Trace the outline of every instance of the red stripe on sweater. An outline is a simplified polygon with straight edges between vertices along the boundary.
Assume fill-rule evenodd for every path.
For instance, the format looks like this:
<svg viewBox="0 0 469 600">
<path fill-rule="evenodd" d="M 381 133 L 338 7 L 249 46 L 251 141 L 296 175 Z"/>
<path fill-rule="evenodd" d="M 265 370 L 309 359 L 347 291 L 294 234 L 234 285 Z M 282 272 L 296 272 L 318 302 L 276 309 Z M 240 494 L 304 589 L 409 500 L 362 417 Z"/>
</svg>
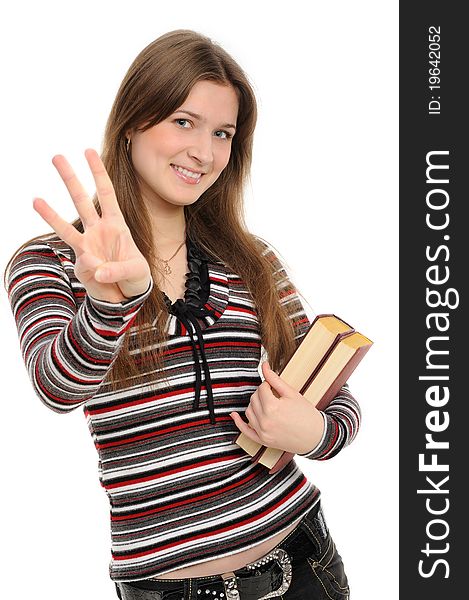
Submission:
<svg viewBox="0 0 469 600">
<path fill-rule="evenodd" d="M 254 310 L 231 305 L 228 304 L 226 308 L 227 309 L 235 311 L 246 314 L 250 314 L 254 316 L 258 315 L 257 314 Z"/>
<path fill-rule="evenodd" d="M 227 282 L 226 279 L 220 278 L 222 277 L 218 277 L 211 275 L 209 277 L 210 282 L 211 281 L 220 283 L 226 285 Z"/>
</svg>

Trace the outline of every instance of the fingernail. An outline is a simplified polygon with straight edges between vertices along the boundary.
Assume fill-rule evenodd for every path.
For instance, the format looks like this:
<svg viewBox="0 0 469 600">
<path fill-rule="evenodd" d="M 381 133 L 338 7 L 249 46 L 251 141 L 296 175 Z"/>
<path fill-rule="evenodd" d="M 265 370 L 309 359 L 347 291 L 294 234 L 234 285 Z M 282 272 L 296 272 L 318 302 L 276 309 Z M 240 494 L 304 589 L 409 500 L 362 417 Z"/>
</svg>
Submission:
<svg viewBox="0 0 469 600">
<path fill-rule="evenodd" d="M 95 278 L 99 281 L 103 281 L 104 278 L 108 276 L 108 271 L 105 269 L 100 269 L 95 272 Z"/>
</svg>

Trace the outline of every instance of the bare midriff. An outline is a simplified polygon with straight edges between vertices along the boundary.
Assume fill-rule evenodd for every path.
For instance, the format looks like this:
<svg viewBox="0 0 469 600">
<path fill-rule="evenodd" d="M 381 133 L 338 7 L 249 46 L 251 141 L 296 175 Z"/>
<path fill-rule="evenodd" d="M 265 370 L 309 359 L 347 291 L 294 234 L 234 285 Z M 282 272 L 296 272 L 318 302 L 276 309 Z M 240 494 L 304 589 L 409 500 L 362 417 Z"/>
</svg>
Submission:
<svg viewBox="0 0 469 600">
<path fill-rule="evenodd" d="M 151 577 L 151 579 L 173 579 L 202 577 L 216 575 L 240 569 L 247 564 L 257 560 L 266 554 L 281 542 L 298 524 L 301 520 L 301 517 L 286 529 L 275 536 L 247 550 L 239 552 L 229 556 L 210 560 L 194 565 L 167 572 L 160 576 Z"/>
</svg>

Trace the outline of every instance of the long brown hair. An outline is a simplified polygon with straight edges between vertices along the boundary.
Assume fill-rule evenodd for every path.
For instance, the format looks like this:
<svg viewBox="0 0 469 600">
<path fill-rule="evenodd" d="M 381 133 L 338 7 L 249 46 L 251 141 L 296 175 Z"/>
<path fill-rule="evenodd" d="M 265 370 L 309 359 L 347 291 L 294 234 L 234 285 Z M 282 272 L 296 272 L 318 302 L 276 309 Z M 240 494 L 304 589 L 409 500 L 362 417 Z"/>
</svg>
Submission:
<svg viewBox="0 0 469 600">
<path fill-rule="evenodd" d="M 253 138 L 257 115 L 255 95 L 245 73 L 226 51 L 208 37 L 190 30 L 175 30 L 159 37 L 142 50 L 130 66 L 120 86 L 106 124 L 101 157 L 113 184 L 122 213 L 137 246 L 149 263 L 154 281 L 158 281 L 154 267 L 157 263 L 149 215 L 141 194 L 131 159 L 126 150 L 126 132 L 135 129 L 143 131 L 164 120 L 182 105 L 196 82 L 206 80 L 232 86 L 237 93 L 239 104 L 236 134 L 233 138 L 229 162 L 213 185 L 193 204 L 184 207 L 187 234 L 209 255 L 228 264 L 246 283 L 252 295 L 260 322 L 262 343 L 273 369 L 279 371 L 295 348 L 294 330 L 287 312 L 298 310 L 298 304 L 286 309 L 279 304 L 279 292 L 276 286 L 276 267 L 261 254 L 265 246 L 247 230 L 244 213 L 243 192 L 251 168 Z M 168 314 L 161 291 L 155 286 L 132 324 L 139 329 L 131 346 L 129 331 L 106 380 L 114 390 L 120 389 L 131 376 L 134 384 L 148 382 L 145 374 L 152 370 L 153 376 L 160 377 L 164 371 L 163 353 L 167 335 L 165 330 Z M 77 218 L 72 224 L 80 233 L 84 231 L 81 219 Z M 25 242 L 15 253 L 19 252 L 30 243 L 42 239 L 42 235 Z M 92 199 L 99 216 L 101 211 L 96 193 Z M 141 350 L 138 363 L 131 358 L 137 348 Z M 7 272 L 14 254 L 5 268 Z M 282 295 L 290 290 L 284 287 Z"/>
</svg>

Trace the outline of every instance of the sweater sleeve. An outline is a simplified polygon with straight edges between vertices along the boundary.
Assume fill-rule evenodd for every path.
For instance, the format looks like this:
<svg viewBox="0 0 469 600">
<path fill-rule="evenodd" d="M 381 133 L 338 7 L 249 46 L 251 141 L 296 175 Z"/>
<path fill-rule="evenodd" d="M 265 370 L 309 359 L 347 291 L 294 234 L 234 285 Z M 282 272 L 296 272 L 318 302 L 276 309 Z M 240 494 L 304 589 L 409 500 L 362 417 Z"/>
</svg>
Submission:
<svg viewBox="0 0 469 600">
<path fill-rule="evenodd" d="M 124 335 L 153 288 L 153 280 L 144 294 L 116 303 L 96 299 L 87 294 L 83 285 L 76 279 L 72 282 L 64 267 L 60 257 L 51 245 L 41 241 L 30 244 L 15 255 L 7 275 L 7 291 L 18 332 L 21 353 L 30 379 L 36 393 L 46 406 L 56 412 L 66 413 L 81 405 L 94 396 L 110 370 L 124 339 Z M 83 298 L 81 303 L 77 302 L 79 297 Z"/>
<path fill-rule="evenodd" d="M 359 405 L 348 389 L 348 385 L 345 384 L 336 396 L 322 412 L 325 427 L 322 438 L 318 443 L 315 448 L 308 452 L 300 455 L 313 460 L 328 460 L 334 456 L 355 439 L 361 422 L 361 413 Z"/>
<path fill-rule="evenodd" d="M 349 390 L 348 384 L 345 384 L 336 396 L 323 411 L 321 411 L 324 421 L 324 431 L 321 439 L 316 446 L 306 453 L 298 455 L 314 460 L 327 460 L 334 456 L 355 439 L 361 423 L 361 411 L 358 403 Z M 287 308 L 288 316 L 292 320 L 297 348 L 311 324 L 297 290 L 292 283 L 284 266 L 272 248 L 264 241 L 258 239 L 264 248 L 263 252 L 272 264 L 274 273 L 276 277 L 280 303 Z"/>
</svg>

